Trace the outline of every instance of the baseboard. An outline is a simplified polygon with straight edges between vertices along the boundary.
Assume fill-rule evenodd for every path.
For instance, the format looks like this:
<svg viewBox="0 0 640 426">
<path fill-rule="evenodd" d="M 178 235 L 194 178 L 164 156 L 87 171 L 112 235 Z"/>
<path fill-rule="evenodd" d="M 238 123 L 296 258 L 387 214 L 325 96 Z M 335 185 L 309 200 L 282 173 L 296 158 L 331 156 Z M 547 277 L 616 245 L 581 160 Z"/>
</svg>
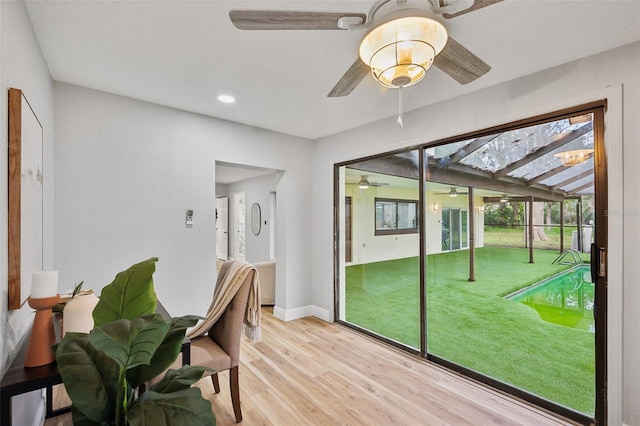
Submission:
<svg viewBox="0 0 640 426">
<path fill-rule="evenodd" d="M 306 306 L 288 310 L 283 309 L 275 305 L 274 308 L 273 313 L 275 317 L 285 321 L 290 321 L 311 316 L 313 316 L 328 322 L 332 322 L 331 314 L 329 310 L 312 305 Z"/>
<path fill-rule="evenodd" d="M 332 313 L 328 310 L 314 305 L 312 308 L 313 313 L 311 314 L 315 317 L 327 322 L 333 322 Z"/>
</svg>

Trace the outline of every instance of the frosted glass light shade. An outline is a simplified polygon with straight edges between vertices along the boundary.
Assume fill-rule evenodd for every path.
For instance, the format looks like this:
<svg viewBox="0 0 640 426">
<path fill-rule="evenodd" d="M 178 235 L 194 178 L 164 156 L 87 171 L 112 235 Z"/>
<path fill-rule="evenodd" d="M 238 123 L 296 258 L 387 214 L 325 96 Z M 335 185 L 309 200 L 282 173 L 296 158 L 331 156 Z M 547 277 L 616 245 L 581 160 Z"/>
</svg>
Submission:
<svg viewBox="0 0 640 426">
<path fill-rule="evenodd" d="M 444 26 L 438 22 L 426 16 L 408 16 L 391 20 L 376 27 L 366 34 L 361 43 L 359 53 L 361 60 L 371 67 L 372 73 L 378 82 L 384 86 L 392 88 L 407 87 L 415 84 L 422 79 L 433 62 L 436 55 L 440 53 L 446 44 L 448 35 Z"/>
</svg>

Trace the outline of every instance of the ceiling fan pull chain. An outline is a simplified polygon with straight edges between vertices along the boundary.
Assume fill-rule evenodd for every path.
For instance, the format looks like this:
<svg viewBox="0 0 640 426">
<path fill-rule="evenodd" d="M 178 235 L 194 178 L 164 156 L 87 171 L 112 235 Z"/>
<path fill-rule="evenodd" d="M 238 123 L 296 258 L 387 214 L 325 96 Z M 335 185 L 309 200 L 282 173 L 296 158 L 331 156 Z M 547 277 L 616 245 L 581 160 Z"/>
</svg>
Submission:
<svg viewBox="0 0 640 426">
<path fill-rule="evenodd" d="M 403 128 L 403 124 L 402 107 L 402 92 L 403 88 L 401 86 L 399 89 L 399 114 L 397 119 L 397 123 Z"/>
</svg>

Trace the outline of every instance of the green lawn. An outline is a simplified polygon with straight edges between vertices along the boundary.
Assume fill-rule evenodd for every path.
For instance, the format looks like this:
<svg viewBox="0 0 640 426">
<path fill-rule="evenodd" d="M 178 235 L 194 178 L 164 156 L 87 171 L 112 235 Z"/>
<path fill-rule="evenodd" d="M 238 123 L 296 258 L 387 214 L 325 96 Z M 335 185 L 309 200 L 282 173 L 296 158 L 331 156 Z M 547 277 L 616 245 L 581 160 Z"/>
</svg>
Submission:
<svg viewBox="0 0 640 426">
<path fill-rule="evenodd" d="M 513 227 L 501 227 L 485 225 L 484 240 L 485 246 L 495 246 L 508 247 L 525 248 L 525 226 Z M 555 250 L 559 252 L 560 248 L 560 231 L 559 227 L 545 228 L 545 233 L 548 238 L 546 241 L 534 241 L 534 248 L 538 249 Z M 572 240 L 572 231 L 576 231 L 576 227 L 571 227 L 567 226 L 564 230 L 563 240 L 565 249 L 571 248 Z"/>
<path fill-rule="evenodd" d="M 505 295 L 566 269 L 566 265 L 555 265 L 551 263 L 558 255 L 557 251 L 535 250 L 536 263 L 529 264 L 528 249 L 486 247 L 476 250 L 476 282 L 468 282 L 468 250 L 427 256 L 427 299 L 428 349 L 430 353 L 510 384 L 584 413 L 592 414 L 594 410 L 594 335 L 588 332 L 573 329 L 543 321 L 536 311 L 520 303 L 505 299 Z M 346 321 L 414 347 L 419 347 L 419 257 L 346 267 Z"/>
</svg>

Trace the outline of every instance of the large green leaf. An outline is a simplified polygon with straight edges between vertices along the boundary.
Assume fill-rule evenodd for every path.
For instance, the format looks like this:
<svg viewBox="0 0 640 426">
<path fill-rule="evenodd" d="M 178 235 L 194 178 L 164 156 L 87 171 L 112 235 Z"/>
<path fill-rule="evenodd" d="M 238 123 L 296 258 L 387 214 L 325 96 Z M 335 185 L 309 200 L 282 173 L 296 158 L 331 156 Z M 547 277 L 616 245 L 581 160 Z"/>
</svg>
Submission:
<svg viewBox="0 0 640 426">
<path fill-rule="evenodd" d="M 162 343 L 156 351 L 148 365 L 140 365 L 127 371 L 127 380 L 134 388 L 158 376 L 171 366 L 177 358 L 181 348 L 187 328 L 195 325 L 202 317 L 189 315 L 187 316 L 172 318 L 170 328 Z"/>
<path fill-rule="evenodd" d="M 159 393 L 169 393 L 188 388 L 202 378 L 203 373 L 210 370 L 209 368 L 201 366 L 197 366 L 184 365 L 179 370 L 172 369 L 168 370 L 164 377 L 161 381 L 150 387 L 149 390 Z"/>
<path fill-rule="evenodd" d="M 155 270 L 155 263 L 158 259 L 154 257 L 134 265 L 124 271 L 117 274 L 113 282 L 103 288 L 101 294 L 100 299 L 93 312 L 94 325 L 99 326 L 120 319 L 126 319 L 131 320 L 137 317 L 154 313 L 157 305 L 157 299 L 154 289 L 152 276 Z"/>
<path fill-rule="evenodd" d="M 73 426 L 102 426 L 104 423 L 95 422 L 88 418 L 84 413 L 79 410 L 73 405 L 71 406 L 72 418 Z"/>
<path fill-rule="evenodd" d="M 101 351 L 111 358 L 125 371 L 140 365 L 149 365 L 152 357 L 166 336 L 170 326 L 159 314 L 155 314 L 136 318 L 131 321 L 124 319 L 118 320 L 94 328 L 89 336 L 89 340 L 96 350 Z"/>
<path fill-rule="evenodd" d="M 215 426 L 216 420 L 209 401 L 203 398 L 197 386 L 167 394 L 163 394 L 151 391 L 145 392 L 132 406 L 126 416 L 127 420 L 131 426 L 183 425 L 195 426 L 199 425 L 206 426 Z"/>
<path fill-rule="evenodd" d="M 119 369 L 117 364 L 110 358 L 104 354 L 95 350 L 89 341 L 89 335 L 80 333 L 74 333 L 68 332 L 56 348 L 56 358 L 63 382 L 75 408 L 80 411 L 92 421 L 98 423 L 110 422 L 114 415 L 114 406 L 119 385 Z"/>
</svg>

